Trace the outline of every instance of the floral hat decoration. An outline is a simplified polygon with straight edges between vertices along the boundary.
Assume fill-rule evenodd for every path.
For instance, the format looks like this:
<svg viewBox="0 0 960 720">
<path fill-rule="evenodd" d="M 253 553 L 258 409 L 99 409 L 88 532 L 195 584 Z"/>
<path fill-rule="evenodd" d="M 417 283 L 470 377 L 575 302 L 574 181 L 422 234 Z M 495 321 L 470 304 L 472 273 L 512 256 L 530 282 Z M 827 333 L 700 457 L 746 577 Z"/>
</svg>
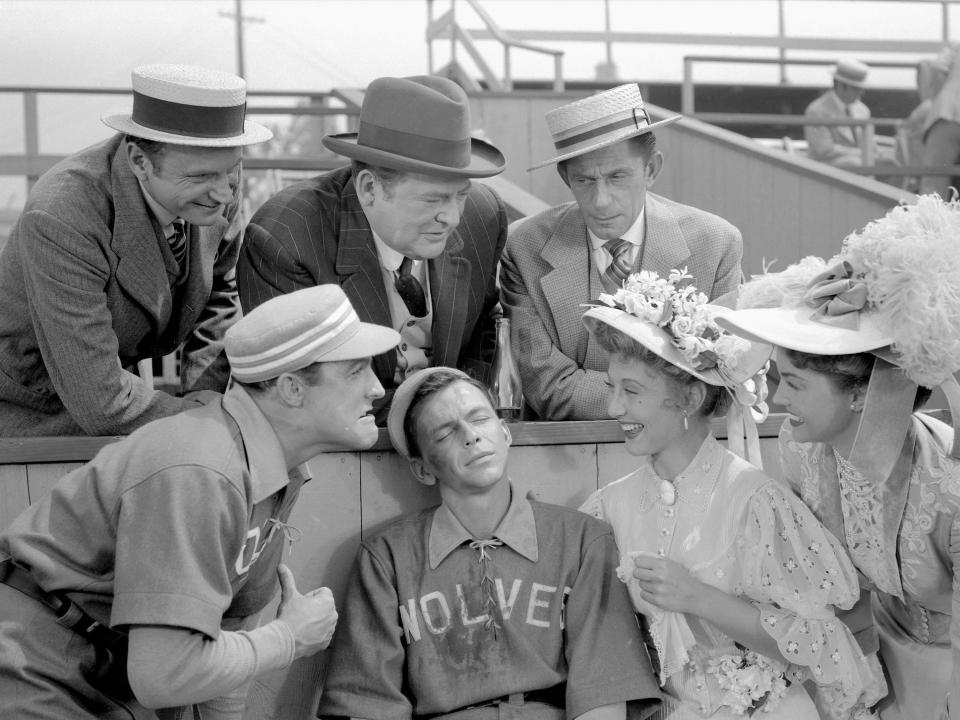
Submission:
<svg viewBox="0 0 960 720">
<path fill-rule="evenodd" d="M 689 282 L 692 278 L 685 269 L 672 270 L 665 279 L 651 270 L 631 274 L 614 294 L 602 293 L 599 297 L 600 305 L 593 306 L 583 315 L 583 322 L 592 334 L 600 323 L 613 327 L 679 368 L 708 384 L 725 388 L 733 399 L 727 415 L 728 441 L 730 448 L 757 466 L 761 465 L 757 424 L 765 419 L 768 414 L 766 373 L 773 346 L 733 335 L 719 326 L 716 319 L 733 310 L 709 303 L 707 296 Z"/>
</svg>

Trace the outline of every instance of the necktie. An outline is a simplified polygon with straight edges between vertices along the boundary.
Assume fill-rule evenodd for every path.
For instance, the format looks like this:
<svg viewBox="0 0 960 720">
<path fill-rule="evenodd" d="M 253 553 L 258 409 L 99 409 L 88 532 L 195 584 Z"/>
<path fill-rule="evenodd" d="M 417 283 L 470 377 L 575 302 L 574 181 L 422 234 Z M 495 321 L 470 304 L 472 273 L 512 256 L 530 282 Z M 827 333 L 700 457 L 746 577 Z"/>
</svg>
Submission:
<svg viewBox="0 0 960 720">
<path fill-rule="evenodd" d="M 631 268 L 628 258 L 628 254 L 632 247 L 630 243 L 622 239 L 616 239 L 606 242 L 603 247 L 611 255 L 612 260 L 602 276 L 602 280 L 607 293 L 614 293 L 620 288 L 631 272 Z"/>
<path fill-rule="evenodd" d="M 173 255 L 182 272 L 184 262 L 186 255 L 187 245 L 184 225 L 183 221 L 178 219 L 173 221 L 174 233 L 168 238 L 168 242 Z"/>
<path fill-rule="evenodd" d="M 412 316 L 417 317 L 425 317 L 427 313 L 424 289 L 418 280 L 411 274 L 412 258 L 404 258 L 395 281 L 395 288 Z"/>
</svg>

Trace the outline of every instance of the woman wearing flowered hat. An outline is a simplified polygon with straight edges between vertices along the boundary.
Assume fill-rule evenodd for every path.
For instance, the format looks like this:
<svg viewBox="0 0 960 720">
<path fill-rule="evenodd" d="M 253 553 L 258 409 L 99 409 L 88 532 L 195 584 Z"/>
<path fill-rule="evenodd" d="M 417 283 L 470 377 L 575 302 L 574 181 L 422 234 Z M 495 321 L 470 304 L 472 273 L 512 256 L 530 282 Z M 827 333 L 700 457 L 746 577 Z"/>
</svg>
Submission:
<svg viewBox="0 0 960 720">
<path fill-rule="evenodd" d="M 880 706 L 881 718 L 960 718 L 960 437 L 947 425 L 917 411 L 937 386 L 942 387 L 955 421 L 960 408 L 960 389 L 954 376 L 960 363 L 960 204 L 922 195 L 916 204 L 897 208 L 845 240 L 841 253 L 829 263 L 810 257 L 782 272 L 757 276 L 741 290 L 740 309 L 719 321 L 732 332 L 778 345 L 776 360 L 782 380 L 774 400 L 791 414 L 781 430 L 780 445 L 784 474 L 807 505 L 844 544 L 860 573 L 863 589 L 873 591 L 873 617 L 880 636 L 880 653 L 890 680 L 890 693 Z"/>
<path fill-rule="evenodd" d="M 839 544 L 789 491 L 713 438 L 710 419 L 727 411 L 729 444 L 759 464 L 755 418 L 765 416 L 765 371 L 772 347 L 734 337 L 719 328 L 714 317 L 723 312 L 692 286 L 677 287 L 689 277 L 676 270 L 666 279 L 647 272 L 632 275 L 615 295 L 600 295 L 605 305 L 588 310 L 582 319 L 591 333 L 610 354 L 608 373 L 611 389 L 608 412 L 622 424 L 628 453 L 642 457 L 639 469 L 593 494 L 581 509 L 612 524 L 621 554 L 621 572 L 637 611 L 643 614 L 666 698 L 662 717 L 726 719 L 762 708 L 771 719 L 813 719 L 821 717 L 802 685 L 808 680 L 821 687 L 839 717 L 845 717 L 867 688 L 877 683 L 851 632 L 834 616 L 833 606 L 852 607 L 858 596 L 857 574 Z"/>
</svg>

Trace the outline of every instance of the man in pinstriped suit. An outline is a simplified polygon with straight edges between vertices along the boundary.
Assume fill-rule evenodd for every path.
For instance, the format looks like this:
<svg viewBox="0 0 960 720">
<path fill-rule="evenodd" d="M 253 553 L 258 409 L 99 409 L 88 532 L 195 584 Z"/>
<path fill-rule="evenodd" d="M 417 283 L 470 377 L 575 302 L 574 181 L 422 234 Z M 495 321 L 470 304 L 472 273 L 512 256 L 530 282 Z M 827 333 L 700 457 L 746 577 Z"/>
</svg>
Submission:
<svg viewBox="0 0 960 720">
<path fill-rule="evenodd" d="M 506 239 L 506 210 L 500 198 L 489 188 L 470 179 L 500 174 L 506 162 L 494 146 L 470 136 L 469 103 L 464 91 L 452 81 L 438 77 L 388 78 L 375 79 L 366 90 L 356 133 L 323 137 L 324 146 L 353 160 L 352 165 L 290 186 L 271 198 L 256 213 L 247 227 L 238 267 L 238 289 L 245 312 L 271 298 L 309 285 L 339 283 L 363 321 L 394 327 L 403 337 L 397 349 L 374 358 L 374 369 L 387 394 L 377 413 L 381 425 L 393 390 L 408 374 L 427 366 L 456 366 L 482 378 L 485 371 L 483 337 L 492 338 L 492 322 L 499 305 L 495 270 Z"/>
<path fill-rule="evenodd" d="M 628 273 L 647 269 L 665 277 L 671 269 L 687 268 L 694 285 L 712 299 L 735 291 L 741 280 L 742 237 L 735 227 L 718 216 L 648 193 L 661 169 L 664 157 L 656 150 L 653 129 L 679 120 L 679 115 L 651 124 L 636 84 L 622 85 L 546 113 L 558 156 L 535 165 L 531 170 L 556 163 L 560 174 L 577 201 L 551 208 L 518 224 L 511 231 L 503 256 L 500 279 L 504 305 L 512 320 L 513 343 L 527 402 L 544 420 L 607 419 L 606 354 L 589 336 L 581 321 L 585 303 L 595 302 L 601 292 L 613 292 Z"/>
</svg>

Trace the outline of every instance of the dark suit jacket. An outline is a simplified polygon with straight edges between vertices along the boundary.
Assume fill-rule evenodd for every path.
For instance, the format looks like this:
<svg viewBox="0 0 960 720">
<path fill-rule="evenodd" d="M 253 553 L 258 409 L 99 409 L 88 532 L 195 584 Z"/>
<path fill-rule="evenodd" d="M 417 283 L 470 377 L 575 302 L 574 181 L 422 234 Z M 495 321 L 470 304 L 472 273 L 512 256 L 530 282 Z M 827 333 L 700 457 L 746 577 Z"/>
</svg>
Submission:
<svg viewBox="0 0 960 720">
<path fill-rule="evenodd" d="M 347 167 L 289 186 L 266 202 L 248 223 L 238 266 L 238 282 L 241 304 L 246 312 L 272 297 L 316 284 L 337 283 L 342 287 L 362 321 L 395 327 L 390 315 L 389 303 L 371 230 L 359 203 L 351 169 Z M 496 279 L 497 263 L 506 240 L 507 221 L 505 207 L 496 193 L 482 183 L 474 182 L 467 198 L 459 225 L 451 235 L 443 254 L 428 262 L 433 314 L 431 363 L 435 366 L 460 367 L 477 375 L 482 375 L 484 356 L 481 340 L 491 330 L 493 311 L 499 306 Z M 375 372 L 387 391 L 395 387 L 396 352 L 392 351 L 374 358 Z"/>
<path fill-rule="evenodd" d="M 502 261 L 501 280 L 505 310 L 511 318 L 513 340 L 525 397 L 532 408 L 545 420 L 588 419 L 608 419 L 605 380 L 608 356 L 590 337 L 581 321 L 585 303 L 595 302 L 603 288 L 592 254 L 586 226 L 576 203 L 569 203 L 548 209 L 517 224 L 511 231 Z M 687 268 L 694 285 L 712 300 L 737 288 L 741 279 L 742 237 L 736 227 L 717 216 L 647 192 L 645 204 L 646 230 L 643 248 L 634 271 L 651 270 L 664 277 L 673 269 Z"/>
<path fill-rule="evenodd" d="M 147 422 L 198 403 L 152 389 L 131 370 L 140 359 L 162 357 L 183 344 L 182 390 L 224 390 L 230 369 L 221 345 L 223 333 L 240 315 L 235 279 L 235 265 L 240 243 L 239 201 L 228 207 L 227 217 L 211 227 L 188 226 L 189 248 L 187 276 L 172 288 L 178 270 L 167 242 L 145 204 L 138 181 L 129 168 L 122 136 L 118 135 L 59 162 L 37 182 L 0 256 L 0 436 L 78 434 L 124 434 Z"/>
</svg>

